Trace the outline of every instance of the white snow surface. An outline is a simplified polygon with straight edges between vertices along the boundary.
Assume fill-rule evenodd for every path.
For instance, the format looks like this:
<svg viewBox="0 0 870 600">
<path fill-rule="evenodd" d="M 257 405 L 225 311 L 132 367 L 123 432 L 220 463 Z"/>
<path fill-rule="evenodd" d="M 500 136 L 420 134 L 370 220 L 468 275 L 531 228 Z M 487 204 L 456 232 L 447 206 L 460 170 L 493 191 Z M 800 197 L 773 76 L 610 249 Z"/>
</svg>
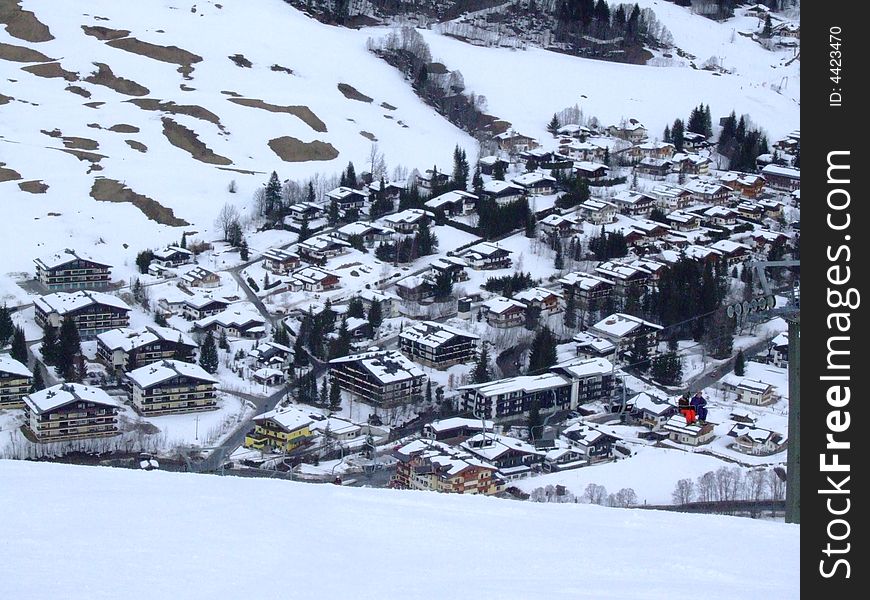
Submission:
<svg viewBox="0 0 870 600">
<path fill-rule="evenodd" d="M 0 502 L 6 509 L 0 524 L 0 539 L 19 541 L 0 563 L 0 592 L 5 597 L 130 600 L 181 597 L 191 600 L 242 597 L 259 590 L 285 598 L 342 597 L 389 599 L 493 598 L 642 599 L 701 597 L 706 599 L 786 599 L 799 597 L 799 525 L 744 518 L 611 508 L 585 504 L 547 504 L 478 497 L 320 485 L 295 482 L 0 460 Z M 432 585 L 435 575 L 448 575 L 443 585 Z M 597 548 L 601 551 L 577 552 L 577 548 Z M 699 560 L 677 560 L 688 553 Z"/>
</svg>

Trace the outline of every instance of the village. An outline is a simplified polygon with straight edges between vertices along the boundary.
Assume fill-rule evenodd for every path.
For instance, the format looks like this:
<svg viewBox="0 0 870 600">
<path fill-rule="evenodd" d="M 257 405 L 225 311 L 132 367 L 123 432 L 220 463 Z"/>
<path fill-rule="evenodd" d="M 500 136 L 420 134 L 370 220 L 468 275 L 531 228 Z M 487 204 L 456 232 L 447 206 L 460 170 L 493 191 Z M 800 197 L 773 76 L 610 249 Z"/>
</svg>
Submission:
<svg viewBox="0 0 870 600">
<path fill-rule="evenodd" d="M 4 308 L 0 320 L 9 352 L 0 359 L 0 445 L 3 457 L 49 460 L 91 455 L 136 467 L 280 473 L 292 478 L 461 493 L 504 494 L 519 480 L 631 458 L 642 445 L 702 451 L 745 466 L 782 464 L 788 437 L 788 342 L 785 323 L 764 310 L 798 305 L 800 277 L 793 267 L 770 270 L 773 288 L 766 296 L 755 263 L 799 259 L 800 131 L 772 144 L 743 162 L 744 170 L 719 170 L 723 154 L 754 132 L 740 116 L 721 117 L 716 141 L 704 105 L 661 138 L 634 118 L 610 126 L 550 120 L 551 139 L 537 140 L 508 129 L 481 146 L 491 152 L 470 163 L 458 145 L 451 164 L 413 171 L 405 181 L 386 181 L 383 172 L 356 171 L 350 162 L 338 186 L 321 194 L 272 175 L 259 197 L 264 226 L 244 231 L 232 210 L 221 211 L 225 239 L 202 241 L 185 232 L 175 246 L 139 250 L 133 277 L 116 279 L 114 265 L 65 246 L 35 259 L 32 278 L 20 284 L 33 292 L 32 304 Z M 725 314 L 728 303 L 746 307 L 743 317 Z M 696 395 L 691 412 L 680 402 Z"/>
</svg>

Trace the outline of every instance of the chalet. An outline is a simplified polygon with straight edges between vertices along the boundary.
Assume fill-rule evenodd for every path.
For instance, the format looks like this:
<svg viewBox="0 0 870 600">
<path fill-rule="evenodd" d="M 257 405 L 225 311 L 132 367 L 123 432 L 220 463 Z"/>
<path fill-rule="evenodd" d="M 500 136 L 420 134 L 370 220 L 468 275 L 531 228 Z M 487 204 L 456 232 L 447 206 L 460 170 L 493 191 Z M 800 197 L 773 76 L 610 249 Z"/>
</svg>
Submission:
<svg viewBox="0 0 870 600">
<path fill-rule="evenodd" d="M 800 188 L 800 170 L 792 168 L 775 165 L 768 165 L 762 169 L 761 174 L 771 188 L 790 191 Z"/>
<path fill-rule="evenodd" d="M 303 290 L 311 292 L 320 292 L 333 290 L 340 287 L 340 278 L 333 273 L 314 266 L 299 268 L 291 274 L 291 279 L 299 283 Z"/>
<path fill-rule="evenodd" d="M 618 347 L 617 357 L 623 357 L 633 352 L 638 339 L 644 343 L 648 351 L 648 356 L 654 356 L 658 341 L 658 334 L 664 327 L 634 316 L 622 313 L 614 313 L 589 327 L 588 333 L 609 340 Z"/>
<path fill-rule="evenodd" d="M 494 425 L 492 421 L 484 421 L 477 419 L 458 417 L 452 417 L 445 419 L 438 420 L 424 425 L 422 434 L 425 438 L 439 441 L 450 442 L 460 442 L 472 436 L 482 433 L 492 433 Z"/>
<path fill-rule="evenodd" d="M 539 230 L 543 239 L 548 239 L 552 236 L 563 238 L 569 237 L 578 232 L 582 229 L 582 221 L 576 215 L 562 215 L 553 213 L 538 221 Z"/>
<path fill-rule="evenodd" d="M 434 287 L 430 278 L 422 276 L 412 275 L 396 281 L 396 293 L 400 299 L 410 302 L 420 302 L 434 296 Z"/>
<path fill-rule="evenodd" d="M 35 311 L 34 315 L 35 321 L 41 328 L 52 327 L 58 328 L 64 319 L 72 318 L 82 339 L 91 339 L 100 333 L 113 329 L 128 326 L 130 307 L 116 296 L 96 291 L 83 290 L 69 293 L 59 292 L 40 297 L 34 300 Z"/>
<path fill-rule="evenodd" d="M 628 245 L 636 247 L 641 246 L 649 246 L 656 240 L 668 234 L 670 230 L 669 226 L 659 222 L 646 219 L 633 219 L 628 223 L 628 227 L 622 229 Z"/>
<path fill-rule="evenodd" d="M 294 450 L 311 441 L 312 435 L 311 428 L 313 420 L 306 411 L 296 406 L 291 406 L 262 413 L 253 417 L 254 429 L 247 433 L 244 442 L 244 447 L 266 451 L 274 451 L 286 452 Z"/>
<path fill-rule="evenodd" d="M 583 161 L 598 162 L 603 161 L 606 153 L 605 147 L 588 141 L 583 141 L 571 140 L 565 143 L 559 145 L 559 153 L 574 161 Z"/>
<path fill-rule="evenodd" d="M 486 321 L 490 326 L 500 328 L 506 328 L 518 326 L 524 324 L 526 316 L 526 305 L 519 301 L 502 297 L 496 297 L 482 303 L 482 307 Z"/>
<path fill-rule="evenodd" d="M 334 416 L 324 417 L 317 415 L 311 415 L 314 419 L 310 427 L 312 433 L 322 436 L 326 438 L 340 442 L 349 442 L 359 439 L 365 430 L 372 432 L 371 426 L 367 425 L 364 427 L 349 420 Z"/>
<path fill-rule="evenodd" d="M 251 364 L 252 368 L 269 368 L 282 370 L 288 365 L 293 357 L 293 350 L 288 346 L 271 341 L 266 341 L 256 345 L 248 352 L 247 356 Z"/>
<path fill-rule="evenodd" d="M 118 372 L 123 372 L 166 359 L 175 359 L 192 363 L 197 346 L 196 342 L 187 334 L 174 329 L 152 325 L 147 325 L 137 329 L 120 328 L 107 331 L 97 335 L 97 358 L 109 368 Z"/>
<path fill-rule="evenodd" d="M 563 430 L 561 436 L 575 448 L 580 449 L 580 458 L 588 464 L 592 464 L 602 462 L 612 458 L 614 445 L 619 440 L 615 436 L 605 433 L 585 423 L 574 423 Z"/>
<path fill-rule="evenodd" d="M 582 272 L 572 272 L 558 280 L 563 290 L 563 297 L 567 298 L 567 294 L 573 294 L 579 312 L 592 311 L 603 305 L 610 296 L 614 287 L 614 282 L 600 276 Z"/>
<path fill-rule="evenodd" d="M 524 162 L 530 170 L 539 168 L 539 165 L 551 163 L 558 159 L 558 154 L 550 150 L 545 150 L 544 148 L 537 147 L 519 152 L 518 157 L 518 162 Z"/>
<path fill-rule="evenodd" d="M 676 152 L 674 144 L 666 142 L 656 141 L 649 141 L 633 146 L 631 149 L 633 154 L 639 158 L 647 158 L 659 160 L 663 160 L 670 159 Z"/>
<path fill-rule="evenodd" d="M 608 339 L 593 335 L 586 331 L 574 335 L 572 340 L 575 344 L 575 349 L 576 353 L 579 358 L 612 358 L 616 350 L 616 345 Z"/>
<path fill-rule="evenodd" d="M 615 204 L 621 214 L 639 216 L 647 216 L 656 205 L 656 199 L 651 196 L 641 192 L 626 190 L 622 190 L 609 199 L 611 203 Z"/>
<path fill-rule="evenodd" d="M 10 408 L 24 408 L 24 396 L 29 393 L 32 382 L 33 374 L 25 365 L 7 355 L 0 355 L 0 410 Z"/>
<path fill-rule="evenodd" d="M 512 129 L 493 136 L 500 150 L 511 153 L 516 153 L 538 147 L 540 145 L 534 138 L 520 134 Z"/>
<path fill-rule="evenodd" d="M 700 179 L 691 179 L 684 184 L 684 189 L 690 192 L 692 201 L 705 203 L 711 205 L 723 205 L 729 202 L 732 191 L 732 188 L 717 182 Z"/>
<path fill-rule="evenodd" d="M 482 189 L 482 196 L 487 199 L 492 200 L 499 204 L 504 204 L 518 200 L 525 194 L 525 189 L 518 185 L 500 180 L 495 179 L 484 182 Z"/>
<path fill-rule="evenodd" d="M 712 206 L 708 208 L 702 208 L 699 212 L 703 224 L 708 225 L 722 226 L 735 225 L 738 214 L 736 210 L 723 206 Z"/>
<path fill-rule="evenodd" d="M 330 203 L 334 201 L 339 209 L 340 214 L 344 214 L 350 210 L 360 211 L 365 208 L 368 199 L 368 195 L 365 192 L 344 186 L 342 186 L 325 193 L 326 200 Z"/>
<path fill-rule="evenodd" d="M 787 242 L 789 238 L 784 233 L 771 231 L 762 229 L 757 229 L 752 233 L 751 238 L 754 243 L 756 251 L 766 251 L 778 244 L 783 244 Z"/>
<path fill-rule="evenodd" d="M 383 351 L 379 350 L 355 354 L 330 360 L 329 378 L 353 398 L 368 404 L 381 407 L 388 407 L 417 402 L 422 399 L 424 385 L 427 379 L 425 372 L 398 351 Z"/>
<path fill-rule="evenodd" d="M 774 386 L 768 383 L 754 379 L 728 374 L 722 381 L 722 387 L 726 390 L 734 393 L 737 401 L 752 405 L 766 405 L 774 402 L 778 399 L 776 395 Z"/>
<path fill-rule="evenodd" d="M 781 23 L 772 28 L 772 35 L 784 38 L 789 38 L 800 39 L 800 25 L 797 23 Z"/>
<path fill-rule="evenodd" d="M 435 169 L 428 169 L 422 174 L 417 174 L 417 184 L 420 189 L 427 192 L 431 192 L 432 190 L 442 188 L 449 183 L 449 177 L 448 173 L 438 172 L 436 167 Z"/>
<path fill-rule="evenodd" d="M 626 263 L 613 261 L 607 261 L 596 266 L 595 271 L 597 275 L 614 283 L 613 292 L 615 295 L 624 297 L 629 288 L 639 289 L 650 284 L 653 278 L 651 271 L 642 267 L 630 265 Z"/>
<path fill-rule="evenodd" d="M 454 284 L 469 280 L 469 275 L 466 270 L 468 264 L 464 259 L 451 256 L 435 258 L 431 263 L 433 282 L 441 274 L 449 274 L 451 280 Z"/>
<path fill-rule="evenodd" d="M 648 193 L 655 198 L 658 206 L 667 211 L 681 210 L 686 208 L 692 201 L 692 192 L 681 187 L 667 184 L 660 184 L 651 189 Z"/>
<path fill-rule="evenodd" d="M 394 203 L 399 199 L 401 192 L 405 187 L 395 182 L 383 182 L 379 180 L 371 183 L 367 186 L 369 199 L 375 199 L 381 191 L 383 185 L 383 194 L 385 199 Z"/>
<path fill-rule="evenodd" d="M 225 310 L 230 306 L 229 302 L 223 299 L 205 295 L 194 295 L 183 301 L 182 308 L 182 316 L 188 320 L 198 320 L 218 314 Z"/>
<path fill-rule="evenodd" d="M 46 289 L 54 291 L 68 291 L 82 289 L 106 289 L 110 284 L 112 266 L 95 260 L 89 256 L 78 252 L 72 249 L 66 249 L 51 255 L 35 259 L 36 271 L 36 278 Z"/>
<path fill-rule="evenodd" d="M 742 408 L 733 408 L 728 418 L 737 423 L 753 424 L 757 421 L 757 417 L 753 413 L 746 409 Z"/>
<path fill-rule="evenodd" d="M 755 4 L 745 9 L 744 15 L 749 16 L 754 16 L 763 19 L 771 14 L 770 8 L 762 4 Z"/>
<path fill-rule="evenodd" d="M 224 334 L 229 337 L 251 339 L 257 339 L 262 337 L 266 334 L 265 321 L 256 310 L 245 308 L 228 308 L 223 311 L 214 315 L 195 321 L 193 325 L 196 330 L 207 332 L 211 332 L 215 335 Z"/>
<path fill-rule="evenodd" d="M 522 303 L 529 308 L 535 309 L 540 311 L 540 315 L 544 317 L 562 312 L 562 293 L 541 287 L 535 287 L 520 291 L 514 294 L 513 299 Z"/>
<path fill-rule="evenodd" d="M 460 255 L 473 269 L 482 270 L 510 268 L 512 263 L 510 251 L 497 245 L 497 243 L 489 242 L 484 241 L 471 246 L 463 250 Z"/>
<path fill-rule="evenodd" d="M 651 430 L 660 430 L 667 422 L 671 417 L 678 414 L 677 407 L 668 401 L 659 399 L 642 392 L 629 399 L 627 403 L 631 408 L 629 412 L 629 420 L 631 423 L 643 426 Z"/>
<path fill-rule="evenodd" d="M 496 156 L 487 156 L 479 159 L 478 164 L 480 165 L 481 173 L 487 175 L 492 176 L 497 163 L 502 170 L 506 170 L 510 166 L 508 162 Z"/>
<path fill-rule="evenodd" d="M 175 267 L 193 262 L 194 258 L 194 253 L 188 249 L 177 246 L 168 246 L 167 248 L 155 251 L 152 262 L 165 267 Z"/>
<path fill-rule="evenodd" d="M 701 218 L 699 215 L 685 211 L 673 211 L 666 216 L 666 219 L 670 227 L 678 231 L 690 231 L 697 230 L 700 226 L 701 222 Z"/>
<path fill-rule="evenodd" d="M 693 151 L 705 148 L 711 145 L 711 144 L 704 135 L 696 132 L 685 131 L 683 135 L 683 144 L 684 150 Z"/>
<path fill-rule="evenodd" d="M 263 267 L 274 274 L 279 275 L 285 275 L 300 265 L 301 259 L 299 255 L 288 250 L 278 247 L 274 247 L 266 250 L 263 254 Z"/>
<path fill-rule="evenodd" d="M 640 175 L 656 179 L 663 179 L 669 175 L 674 169 L 674 163 L 669 159 L 662 159 L 645 157 L 639 161 L 634 168 L 634 172 Z"/>
<path fill-rule="evenodd" d="M 210 288 L 219 287 L 221 280 L 218 274 L 200 266 L 197 266 L 183 274 L 180 279 L 180 283 L 182 283 L 188 287 Z"/>
<path fill-rule="evenodd" d="M 435 214 L 428 210 L 410 208 L 394 214 L 387 215 L 381 220 L 389 227 L 399 233 L 406 234 L 411 234 L 419 232 L 421 228 L 427 226 L 435 218 Z"/>
<path fill-rule="evenodd" d="M 418 439 L 402 445 L 393 452 L 393 457 L 397 459 L 396 472 L 389 486 L 402 489 L 428 490 L 449 493 L 491 495 L 503 491 L 504 483 L 498 476 L 496 467 L 477 459 L 464 449 L 453 447 L 438 441 L 426 439 Z"/>
<path fill-rule="evenodd" d="M 579 161 L 573 163 L 573 171 L 576 177 L 589 181 L 595 182 L 607 178 L 610 170 L 608 166 L 600 163 L 587 161 Z"/>
<path fill-rule="evenodd" d="M 384 318 L 390 318 L 398 315 L 398 303 L 400 298 L 394 294 L 380 290 L 368 289 L 362 289 L 357 292 L 357 296 L 361 301 L 365 310 L 366 314 L 371 310 L 371 306 L 376 302 L 380 303 L 382 314 Z"/>
<path fill-rule="evenodd" d="M 277 386 L 283 384 L 286 380 L 286 375 L 284 370 L 268 367 L 262 367 L 251 372 L 251 379 L 258 384 L 265 386 Z"/>
<path fill-rule="evenodd" d="M 785 441 L 782 435 L 773 431 L 743 423 L 735 423 L 726 435 L 735 438 L 731 447 L 736 450 L 743 453 L 753 455 L 768 455 L 780 451 L 785 443 Z"/>
<path fill-rule="evenodd" d="M 690 424 L 688 424 L 685 417 L 680 414 L 675 414 L 667 420 L 662 429 L 667 432 L 670 440 L 677 443 L 693 446 L 698 446 L 710 442 L 714 436 L 714 429 L 713 424 L 706 422 L 703 423 L 697 420 Z"/>
<path fill-rule="evenodd" d="M 301 258 L 306 261 L 318 264 L 323 264 L 330 258 L 347 253 L 351 247 L 349 243 L 326 233 L 322 233 L 311 237 L 297 244 L 297 251 Z"/>
<path fill-rule="evenodd" d="M 511 179 L 511 182 L 519 186 L 530 196 L 555 194 L 556 190 L 556 179 L 548 175 L 538 172 L 529 172 Z"/>
<path fill-rule="evenodd" d="M 76 383 L 62 383 L 24 396 L 25 432 L 40 443 L 104 437 L 118 435 L 117 418 L 121 403 L 101 389 Z"/>
<path fill-rule="evenodd" d="M 556 131 L 556 136 L 559 137 L 584 138 L 592 132 L 587 127 L 574 123 L 570 123 L 559 127 Z"/>
<path fill-rule="evenodd" d="M 593 198 L 590 198 L 579 205 L 579 211 L 583 218 L 597 225 L 611 223 L 616 220 L 617 210 L 617 206 L 610 202 Z"/>
<path fill-rule="evenodd" d="M 635 119 L 631 119 L 618 125 L 611 125 L 607 130 L 608 134 L 618 138 L 627 140 L 635 144 L 644 141 L 647 137 L 647 130 L 644 125 Z"/>
<path fill-rule="evenodd" d="M 454 190 L 445 193 L 426 201 L 423 206 L 432 211 L 441 211 L 445 214 L 450 216 L 465 215 L 473 212 L 479 198 L 474 194 L 461 190 Z"/>
<path fill-rule="evenodd" d="M 570 409 L 575 410 L 580 406 L 591 402 L 611 400 L 614 389 L 614 366 L 610 361 L 600 357 L 580 357 L 552 366 L 551 371 L 567 378 L 571 382 Z"/>
<path fill-rule="evenodd" d="M 334 234 L 340 240 L 350 243 L 352 238 L 356 236 L 362 239 L 364 245 L 368 247 L 373 247 L 376 243 L 390 241 L 395 237 L 396 231 L 388 227 L 383 226 L 379 224 L 360 221 L 356 221 L 345 225 L 337 229 Z"/>
<path fill-rule="evenodd" d="M 750 258 L 751 249 L 747 245 L 725 239 L 712 243 L 709 247 L 713 250 L 717 251 L 720 255 L 724 257 L 729 268 L 745 262 Z"/>
<path fill-rule="evenodd" d="M 787 368 L 788 365 L 789 353 L 788 332 L 783 332 L 776 336 L 770 343 L 768 350 L 768 354 L 769 362 L 775 366 L 781 368 Z"/>
<path fill-rule="evenodd" d="M 677 153 L 671 158 L 673 171 L 689 175 L 707 175 L 712 161 L 707 157 L 696 154 L 682 153 Z"/>
<path fill-rule="evenodd" d="M 498 422 L 509 419 L 515 419 L 527 416 L 534 403 L 543 415 L 557 411 L 570 409 L 572 384 L 567 378 L 554 373 L 546 373 L 539 375 L 527 375 L 493 381 L 487 383 L 465 385 L 458 388 L 461 392 L 460 410 Z"/>
<path fill-rule="evenodd" d="M 670 250 L 661 251 L 656 257 L 663 262 L 670 264 L 675 264 L 684 259 L 692 260 L 699 263 L 711 262 L 713 264 L 721 258 L 721 253 L 711 248 L 694 244 L 688 244 L 678 251 Z"/>
<path fill-rule="evenodd" d="M 132 388 L 131 398 L 133 407 L 142 415 L 163 415 L 205 411 L 217 409 L 216 386 L 220 381 L 198 365 L 174 360 L 164 360 L 129 371 L 126 376 Z"/>
<path fill-rule="evenodd" d="M 300 224 L 306 220 L 310 223 L 319 218 L 323 212 L 323 208 L 317 204 L 309 202 L 300 202 L 291 205 L 287 208 L 288 214 L 287 218 L 291 223 Z"/>
<path fill-rule="evenodd" d="M 470 437 L 458 445 L 486 463 L 494 466 L 498 469 L 498 473 L 504 480 L 508 481 L 531 475 L 543 459 L 544 453 L 527 442 L 507 436 L 483 432 Z"/>
<path fill-rule="evenodd" d="M 171 268 L 167 267 L 155 262 L 149 264 L 147 272 L 151 276 L 159 278 L 168 279 L 176 276 L 176 272 Z"/>
<path fill-rule="evenodd" d="M 764 189 L 766 182 L 765 178 L 760 175 L 734 172 L 730 171 L 724 173 L 719 176 L 719 181 L 723 184 L 733 189 L 735 193 L 745 198 L 754 199 L 758 197 Z"/>
</svg>

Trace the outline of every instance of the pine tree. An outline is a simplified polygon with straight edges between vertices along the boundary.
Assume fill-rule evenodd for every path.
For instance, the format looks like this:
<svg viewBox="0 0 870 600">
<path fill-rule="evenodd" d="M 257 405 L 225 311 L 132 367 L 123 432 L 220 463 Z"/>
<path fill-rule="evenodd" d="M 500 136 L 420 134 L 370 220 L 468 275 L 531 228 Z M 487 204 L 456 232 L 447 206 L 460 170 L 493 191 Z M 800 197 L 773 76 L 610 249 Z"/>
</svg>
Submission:
<svg viewBox="0 0 870 600">
<path fill-rule="evenodd" d="M 576 302 L 573 290 L 566 291 L 565 310 L 563 317 L 564 326 L 569 329 L 575 328 L 577 324 L 576 306 Z"/>
<path fill-rule="evenodd" d="M 650 366 L 649 355 L 649 347 L 644 336 L 638 336 L 634 338 L 631 350 L 632 360 L 632 364 L 641 372 L 646 372 Z"/>
<path fill-rule="evenodd" d="M 45 385 L 42 372 L 42 369 L 38 361 L 35 366 L 33 377 L 30 390 L 30 394 L 41 390 L 45 388 Z"/>
<path fill-rule="evenodd" d="M 307 214 L 303 216 L 298 235 L 297 242 L 302 242 L 309 238 L 311 234 L 309 224 L 309 220 Z"/>
<path fill-rule="evenodd" d="M 219 337 L 218 345 L 220 349 L 227 351 L 230 348 L 225 329 L 221 329 Z"/>
<path fill-rule="evenodd" d="M 199 365 L 206 371 L 211 374 L 217 373 L 219 363 L 219 359 L 213 335 L 211 331 L 208 331 L 204 341 L 200 349 Z"/>
<path fill-rule="evenodd" d="M 551 133 L 555 137 L 557 137 L 558 131 L 560 127 L 559 119 L 555 113 L 554 113 L 552 118 L 547 127 L 547 131 Z"/>
<path fill-rule="evenodd" d="M 76 377 L 76 357 L 81 354 L 81 340 L 75 322 L 72 318 L 65 318 L 62 322 L 58 336 L 57 353 L 56 358 L 55 369 L 59 377 L 69 380 L 74 380 Z"/>
<path fill-rule="evenodd" d="M 766 14 L 765 20 L 762 32 L 761 37 L 766 38 L 772 38 L 772 23 L 770 14 Z"/>
<path fill-rule="evenodd" d="M 332 412 L 338 412 L 341 408 L 341 391 L 337 382 L 334 378 L 330 386 L 329 396 L 329 410 Z"/>
<path fill-rule="evenodd" d="M 539 374 L 544 372 L 556 363 L 557 359 L 556 346 L 556 341 L 549 328 L 544 325 L 538 332 L 532 342 L 530 351 L 528 373 L 531 374 Z"/>
<path fill-rule="evenodd" d="M 358 182 L 353 163 L 349 162 L 346 168 L 345 172 L 345 176 L 346 186 L 352 188 L 356 189 L 358 186 Z"/>
<path fill-rule="evenodd" d="M 326 406 L 328 405 L 330 396 L 329 391 L 328 376 L 324 376 L 321 387 L 319 399 L 321 405 Z"/>
<path fill-rule="evenodd" d="M 20 326 L 15 326 L 12 338 L 10 354 L 11 358 L 20 362 L 26 366 L 28 363 L 28 347 L 26 341 L 24 330 Z"/>
<path fill-rule="evenodd" d="M 265 188 L 264 199 L 264 212 L 266 216 L 272 216 L 279 208 L 281 204 L 281 184 L 279 179 L 277 173 L 273 171 Z"/>
<path fill-rule="evenodd" d="M 529 437 L 532 440 L 539 439 L 543 433 L 542 429 L 543 421 L 540 414 L 539 400 L 535 399 L 530 402 L 527 426 Z"/>
<path fill-rule="evenodd" d="M 472 379 L 474 383 L 488 383 L 492 378 L 489 366 L 489 357 L 488 346 L 486 342 L 482 343 L 478 359 L 472 372 Z"/>
<path fill-rule="evenodd" d="M 427 382 L 424 400 L 427 406 L 431 406 L 433 398 L 432 389 L 432 382 L 430 378 Z"/>
<path fill-rule="evenodd" d="M 529 211 L 525 224 L 525 237 L 532 239 L 536 238 L 536 229 L 537 221 L 534 212 Z"/>
<path fill-rule="evenodd" d="M 307 366 L 309 362 L 308 359 L 308 355 L 305 349 L 304 343 L 302 335 L 298 335 L 295 340 L 293 348 L 294 360 L 294 365 L 299 366 Z"/>
<path fill-rule="evenodd" d="M 665 128 L 663 134 L 663 141 L 666 143 L 670 143 L 672 142 L 672 138 L 670 126 L 666 123 Z"/>
<path fill-rule="evenodd" d="M 434 294 L 436 300 L 444 300 L 451 297 L 453 290 L 453 280 L 449 271 L 443 270 L 445 271 L 440 271 L 436 274 L 433 288 Z"/>
<path fill-rule="evenodd" d="M 44 334 L 40 349 L 43 360 L 47 365 L 53 365 L 56 363 L 58 348 L 57 329 L 51 325 L 47 324 L 44 329 Z"/>
<path fill-rule="evenodd" d="M 350 300 L 347 311 L 347 316 L 361 319 L 365 318 L 365 311 L 364 306 L 361 299 L 357 296 Z"/>
<path fill-rule="evenodd" d="M 505 165 L 503 161 L 497 160 L 493 166 L 492 175 L 493 179 L 498 180 L 505 180 Z"/>
<path fill-rule="evenodd" d="M 241 261 L 248 261 L 250 257 L 248 244 L 244 238 L 242 238 L 239 244 L 239 253 Z"/>
<path fill-rule="evenodd" d="M 746 363 L 744 354 L 742 350 L 739 350 L 736 357 L 734 365 L 734 374 L 738 376 L 743 376 L 745 373 L 745 363 Z"/>
<path fill-rule="evenodd" d="M 483 190 L 483 181 L 479 163 L 475 166 L 475 170 L 472 179 L 472 186 L 473 192 L 476 196 L 481 197 Z"/>
<path fill-rule="evenodd" d="M 338 337 L 334 340 L 330 346 L 330 359 L 346 356 L 350 353 L 350 347 L 351 339 L 348 328 L 346 319 L 343 319 L 338 331 Z"/>
<path fill-rule="evenodd" d="M 462 149 L 456 144 L 453 157 L 454 159 L 452 182 L 455 189 L 466 190 L 468 184 L 469 166 L 464 149 Z"/>
<path fill-rule="evenodd" d="M 377 332 L 383 322 L 383 316 L 381 302 L 376 300 L 371 303 L 368 315 L 368 321 L 372 328 L 373 332 Z"/>
<path fill-rule="evenodd" d="M 554 263 L 554 267 L 557 271 L 561 271 L 564 267 L 564 260 L 561 242 L 557 236 L 554 243 L 555 247 Z"/>
<path fill-rule="evenodd" d="M 163 327 L 167 327 L 168 323 L 165 314 L 161 311 L 155 311 L 154 319 L 157 326 Z"/>
<path fill-rule="evenodd" d="M 12 338 L 15 331 L 15 327 L 13 321 L 12 321 L 10 312 L 5 303 L 0 309 L 0 347 L 6 346 Z"/>
<path fill-rule="evenodd" d="M 672 142 L 677 152 L 682 152 L 684 148 L 684 125 L 682 120 L 678 118 L 674 121 L 671 132 Z"/>
</svg>

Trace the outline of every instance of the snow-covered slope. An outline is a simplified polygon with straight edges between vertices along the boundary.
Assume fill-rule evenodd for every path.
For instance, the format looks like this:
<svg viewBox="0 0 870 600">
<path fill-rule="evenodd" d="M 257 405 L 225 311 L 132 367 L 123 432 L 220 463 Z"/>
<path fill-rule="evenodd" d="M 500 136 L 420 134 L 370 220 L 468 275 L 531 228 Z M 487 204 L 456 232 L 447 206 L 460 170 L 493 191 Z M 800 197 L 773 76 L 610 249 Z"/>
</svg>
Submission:
<svg viewBox="0 0 870 600">
<path fill-rule="evenodd" d="M 583 599 L 786 599 L 799 597 L 799 526 L 744 518 L 608 508 L 581 504 L 547 504 L 407 491 L 379 490 L 298 483 L 0 460 L 0 505 L 5 506 L 0 525 L 0 539 L 12 541 L 0 562 L 0 597 L 85 599 L 120 598 L 131 600 L 159 598 L 207 599 L 248 597 L 422 599 L 462 598 Z"/>
</svg>

